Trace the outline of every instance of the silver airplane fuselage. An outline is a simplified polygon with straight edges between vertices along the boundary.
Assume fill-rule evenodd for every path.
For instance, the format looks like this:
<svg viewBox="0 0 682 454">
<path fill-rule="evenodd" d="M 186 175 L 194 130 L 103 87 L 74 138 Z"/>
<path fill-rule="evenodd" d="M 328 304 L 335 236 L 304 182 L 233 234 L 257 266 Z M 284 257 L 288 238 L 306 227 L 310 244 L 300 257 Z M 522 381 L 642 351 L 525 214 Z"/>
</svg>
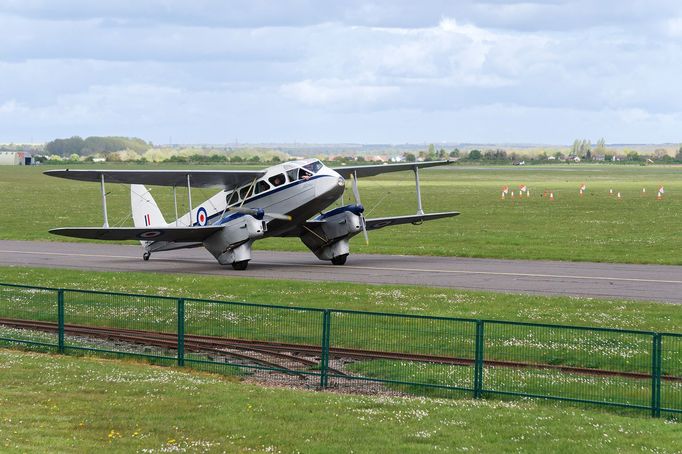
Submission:
<svg viewBox="0 0 682 454">
<path fill-rule="evenodd" d="M 239 214 L 231 214 L 230 208 L 244 207 L 264 210 L 266 220 L 269 212 L 290 216 L 291 220 L 268 219 L 267 230 L 263 237 L 288 236 L 290 232 L 298 232 L 302 224 L 334 203 L 343 194 L 345 187 L 345 180 L 336 172 L 314 159 L 288 162 L 270 167 L 265 170 L 265 174 L 250 184 L 229 190 L 221 191 L 195 208 L 191 212 L 191 222 L 189 213 L 178 219 L 175 225 L 184 226 L 199 226 L 220 224 Z"/>
</svg>

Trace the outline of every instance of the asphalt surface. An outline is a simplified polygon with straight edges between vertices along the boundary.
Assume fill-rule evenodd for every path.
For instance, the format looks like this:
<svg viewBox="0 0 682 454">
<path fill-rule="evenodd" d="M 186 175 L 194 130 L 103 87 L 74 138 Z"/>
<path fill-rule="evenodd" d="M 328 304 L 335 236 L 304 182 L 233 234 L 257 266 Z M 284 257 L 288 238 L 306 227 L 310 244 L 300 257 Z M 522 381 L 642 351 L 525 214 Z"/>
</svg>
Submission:
<svg viewBox="0 0 682 454">
<path fill-rule="evenodd" d="M 682 267 L 674 266 L 610 264 L 575 262 L 529 261 L 443 257 L 351 254 L 345 266 L 334 266 L 319 260 L 310 253 L 255 251 L 247 271 L 235 271 L 229 266 L 221 266 L 202 248 L 156 253 L 148 262 L 142 261 L 142 247 L 116 244 L 13 241 L 0 241 L 0 266 L 24 266 L 109 271 L 126 271 L 210 275 L 312 281 L 334 281 L 377 284 L 400 284 L 519 293 L 662 301 L 677 304 L 682 303 Z"/>
</svg>

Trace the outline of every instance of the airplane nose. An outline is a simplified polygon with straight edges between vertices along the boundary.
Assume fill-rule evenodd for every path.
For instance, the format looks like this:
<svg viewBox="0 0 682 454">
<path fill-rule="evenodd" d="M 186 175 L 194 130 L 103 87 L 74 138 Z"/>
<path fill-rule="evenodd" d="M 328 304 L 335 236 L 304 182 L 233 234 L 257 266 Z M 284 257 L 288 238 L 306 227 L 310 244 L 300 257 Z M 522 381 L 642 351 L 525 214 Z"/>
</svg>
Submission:
<svg viewBox="0 0 682 454">
<path fill-rule="evenodd" d="M 342 177 L 338 176 L 337 178 L 324 178 L 321 180 L 326 180 L 325 184 L 316 186 L 316 196 L 322 196 L 331 197 L 335 198 L 340 196 L 343 191 L 345 187 L 345 181 Z"/>
</svg>

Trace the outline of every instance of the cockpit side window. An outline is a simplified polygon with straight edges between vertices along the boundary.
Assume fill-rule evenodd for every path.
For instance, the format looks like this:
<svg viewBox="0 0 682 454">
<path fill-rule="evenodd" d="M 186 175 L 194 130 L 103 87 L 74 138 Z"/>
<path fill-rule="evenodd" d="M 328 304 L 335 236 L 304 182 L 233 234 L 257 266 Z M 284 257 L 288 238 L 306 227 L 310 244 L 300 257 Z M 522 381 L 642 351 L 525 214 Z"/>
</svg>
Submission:
<svg viewBox="0 0 682 454">
<path fill-rule="evenodd" d="M 299 179 L 308 180 L 312 175 L 313 174 L 304 168 L 300 168 L 299 171 Z"/>
<path fill-rule="evenodd" d="M 277 187 L 285 183 L 285 175 L 283 174 L 279 174 L 269 178 L 268 180 L 272 185 L 273 187 Z"/>
<path fill-rule="evenodd" d="M 291 180 L 292 182 L 298 180 L 298 169 L 291 169 L 293 170 L 289 170 L 286 172 L 290 182 Z"/>
</svg>

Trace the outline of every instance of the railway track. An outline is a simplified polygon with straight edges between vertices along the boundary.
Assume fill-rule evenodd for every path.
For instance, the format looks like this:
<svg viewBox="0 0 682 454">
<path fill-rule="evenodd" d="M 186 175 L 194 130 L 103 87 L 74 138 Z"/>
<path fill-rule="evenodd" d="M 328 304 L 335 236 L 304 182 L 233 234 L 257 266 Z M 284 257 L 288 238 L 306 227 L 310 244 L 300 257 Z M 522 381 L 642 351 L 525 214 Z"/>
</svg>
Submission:
<svg viewBox="0 0 682 454">
<path fill-rule="evenodd" d="M 279 370 L 284 373 L 303 376 L 302 371 L 291 366 L 297 365 L 307 368 L 318 368 L 320 362 L 293 354 L 285 353 L 279 350 L 268 349 L 267 346 L 255 346 L 243 345 L 239 342 L 221 341 L 222 338 L 203 336 L 186 335 L 184 341 L 184 348 L 186 352 L 206 353 L 235 358 L 244 362 Z M 65 324 L 64 328 L 65 334 L 124 342 L 141 345 L 152 346 L 169 349 L 177 349 L 177 335 L 173 333 L 155 332 L 151 331 L 69 324 Z M 14 319 L 0 318 L 0 325 L 20 329 L 33 330 L 45 332 L 57 332 L 58 328 L 56 323 Z M 343 376 L 344 372 L 330 368 L 330 372 Z M 250 352 L 250 354 L 243 354 L 234 350 Z M 276 358 L 277 362 L 270 358 Z"/>
<path fill-rule="evenodd" d="M 279 370 L 285 373 L 302 375 L 302 371 L 292 368 L 294 364 L 311 369 L 319 367 L 319 361 L 309 358 L 321 356 L 322 350 L 320 345 L 273 342 L 200 335 L 186 334 L 184 338 L 185 351 L 216 354 L 232 357 L 244 361 Z M 152 331 L 70 324 L 64 324 L 65 334 L 121 341 L 172 349 L 177 349 L 177 334 Z M 447 365 L 473 366 L 474 359 L 449 356 L 395 352 L 337 347 L 330 347 L 329 352 L 330 358 L 353 360 L 384 359 Z M 651 379 L 651 375 L 643 372 L 631 372 L 561 365 L 491 359 L 484 359 L 484 365 L 503 368 L 551 370 L 567 373 L 606 377 L 619 377 L 646 380 Z M 0 325 L 21 329 L 56 332 L 58 328 L 57 323 L 5 318 L 0 318 Z M 661 380 L 673 382 L 682 382 L 682 376 L 662 375 Z M 342 377 L 348 375 L 341 370 L 329 368 L 329 373 Z"/>
</svg>

